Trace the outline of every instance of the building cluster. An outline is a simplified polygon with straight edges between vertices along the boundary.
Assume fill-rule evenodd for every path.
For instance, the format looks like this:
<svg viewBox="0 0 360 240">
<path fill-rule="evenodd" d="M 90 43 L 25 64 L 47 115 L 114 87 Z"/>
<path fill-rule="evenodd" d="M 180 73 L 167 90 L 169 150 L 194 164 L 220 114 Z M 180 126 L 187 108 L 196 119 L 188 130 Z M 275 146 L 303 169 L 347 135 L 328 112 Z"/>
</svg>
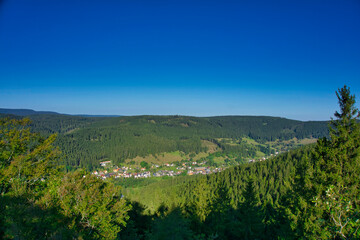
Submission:
<svg viewBox="0 0 360 240">
<path fill-rule="evenodd" d="M 137 178 L 143 178 L 156 177 L 171 176 L 175 176 L 180 175 L 183 171 L 179 171 L 175 172 L 171 170 L 161 170 L 154 172 L 156 173 L 152 173 L 149 171 L 144 171 L 144 169 L 141 170 L 143 171 L 137 172 L 129 172 L 126 170 L 121 169 L 123 168 L 116 168 L 112 170 L 114 171 L 112 172 L 108 172 L 107 170 L 101 171 L 95 171 L 91 174 L 93 174 L 103 179 L 106 179 L 111 177 L 118 178 L 132 178 L 130 177 Z"/>
<path fill-rule="evenodd" d="M 269 157 L 273 157 L 275 155 L 275 156 L 279 154 L 279 152 L 275 152 L 275 154 L 269 154 L 271 155 L 268 157 L 263 157 L 259 159 L 252 159 L 248 160 L 249 163 L 253 163 L 259 161 L 264 161 L 268 159 Z"/>
<path fill-rule="evenodd" d="M 193 162 L 188 163 L 183 163 L 182 166 L 176 167 L 176 170 L 160 170 L 153 172 L 147 171 L 144 167 L 137 171 L 132 170 L 130 167 L 116 167 L 111 170 L 94 171 L 92 174 L 96 175 L 100 178 L 105 179 L 113 177 L 114 178 L 141 178 L 158 177 L 171 176 L 175 176 L 185 173 L 188 175 L 204 174 L 202 175 L 219 172 L 223 169 L 219 168 L 212 169 L 209 167 L 193 167 L 187 165 L 202 165 L 206 162 L 201 163 Z M 110 161 L 109 161 L 99 163 L 103 167 L 107 167 L 111 163 Z M 174 164 L 165 163 L 164 166 L 170 167 L 174 167 Z M 152 168 L 158 168 L 160 165 L 153 165 Z"/>
<path fill-rule="evenodd" d="M 196 167 L 190 170 L 188 170 L 187 175 L 193 175 L 200 174 L 204 175 L 214 173 L 219 172 L 223 169 L 222 168 L 218 168 L 212 169 L 209 167 Z"/>
</svg>

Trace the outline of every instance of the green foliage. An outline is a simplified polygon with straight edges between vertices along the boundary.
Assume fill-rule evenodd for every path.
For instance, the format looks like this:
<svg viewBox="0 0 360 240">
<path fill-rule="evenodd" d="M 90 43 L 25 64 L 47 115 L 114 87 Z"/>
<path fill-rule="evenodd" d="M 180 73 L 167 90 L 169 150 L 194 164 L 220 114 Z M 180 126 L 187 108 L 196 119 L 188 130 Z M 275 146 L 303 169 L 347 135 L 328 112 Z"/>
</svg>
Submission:
<svg viewBox="0 0 360 240">
<path fill-rule="evenodd" d="M 326 192 L 326 196 L 322 196 L 321 200 L 316 202 L 319 207 L 325 208 L 325 210 L 328 215 L 331 222 L 329 229 L 333 236 L 339 236 L 345 239 L 350 238 L 350 239 L 359 237 L 359 234 L 357 232 L 360 225 L 359 223 L 360 213 L 354 209 L 354 204 L 353 199 L 348 199 L 349 193 L 344 189 L 340 189 L 339 193 L 335 190 L 335 186 L 331 185 Z"/>
<path fill-rule="evenodd" d="M 150 166 L 148 165 L 150 164 L 144 161 L 143 160 L 140 164 L 141 167 L 144 168 L 148 169 Z"/>
<path fill-rule="evenodd" d="M 358 230 L 360 226 L 360 202 L 359 198 L 360 194 L 359 190 L 360 162 L 359 154 L 360 148 L 360 127 L 358 122 L 359 112 L 355 106 L 355 96 L 351 95 L 349 89 L 345 86 L 336 93 L 339 101 L 340 111 L 335 113 L 336 120 L 332 119 L 330 127 L 330 139 L 323 138 L 318 142 L 310 160 L 306 159 L 298 166 L 299 178 L 299 191 L 294 193 L 295 199 L 299 199 L 289 212 L 294 223 L 293 227 L 297 232 L 299 237 L 314 238 L 335 238 L 344 239 L 359 238 L 360 234 Z"/>
<path fill-rule="evenodd" d="M 72 231 L 58 225 L 63 223 L 63 219 L 54 208 L 42 208 L 37 202 L 41 199 L 49 182 L 52 177 L 57 175 L 58 171 L 55 167 L 59 156 L 59 152 L 52 144 L 55 139 L 55 134 L 46 139 L 41 138 L 38 134 L 32 133 L 28 127 L 29 119 L 15 120 L 17 119 L 0 118 L 0 201 L 1 205 L 0 224 L 0 237 L 7 239 L 17 238 L 18 239 L 40 239 L 46 236 L 53 236 L 66 235 Z"/>
<path fill-rule="evenodd" d="M 60 152 L 53 145 L 56 136 L 52 135 L 47 138 L 43 138 L 30 131 L 28 118 L 20 120 L 0 118 L 0 226 L 0 239 L 70 239 L 74 238 L 99 239 L 115 239 L 122 226 L 125 226 L 130 207 L 121 196 L 120 189 L 111 183 L 105 182 L 82 171 L 75 172 L 64 175 L 57 167 Z"/>
<path fill-rule="evenodd" d="M 32 121 L 30 127 L 31 125 L 31 131 L 38 132 L 44 136 L 48 136 L 48 135 L 56 133 L 61 134 L 69 134 L 81 128 L 83 128 L 97 121 L 101 121 L 105 118 L 97 117 L 89 117 L 75 116 L 56 114 L 38 114 L 34 115 L 30 115 L 29 117 Z"/>
<path fill-rule="evenodd" d="M 16 195 L 27 194 L 34 195 L 38 189 L 44 186 L 44 181 L 57 172 L 56 165 L 59 158 L 59 150 L 53 146 L 53 142 L 55 141 L 56 135 L 51 135 L 48 139 L 41 138 L 38 134 L 32 133 L 27 126 L 29 123 L 29 119 L 16 120 L 14 119 L 0 118 L 0 169 L 1 173 L 0 178 L 0 194 L 6 194 L 11 189 L 12 193 Z"/>
<path fill-rule="evenodd" d="M 128 218 L 127 213 L 130 209 L 130 207 L 125 200 L 121 198 L 120 187 L 115 187 L 112 183 L 105 182 L 92 175 L 87 174 L 83 171 L 77 171 L 75 172 L 66 174 L 61 181 L 61 185 L 58 190 L 58 199 L 61 210 L 65 217 L 70 217 L 74 219 L 72 224 L 76 225 L 75 228 L 87 238 L 102 239 L 116 239 L 118 231 L 119 233 L 122 226 L 125 226 Z"/>
<path fill-rule="evenodd" d="M 174 208 L 176 209 L 168 210 L 163 212 L 159 212 L 159 216 L 152 222 L 151 231 L 147 235 L 145 239 L 152 240 L 152 239 L 157 240 L 166 240 L 170 239 L 175 240 L 189 240 L 194 239 L 194 234 L 191 228 L 191 222 L 187 219 L 181 214 L 181 210 L 178 208 Z"/>
</svg>

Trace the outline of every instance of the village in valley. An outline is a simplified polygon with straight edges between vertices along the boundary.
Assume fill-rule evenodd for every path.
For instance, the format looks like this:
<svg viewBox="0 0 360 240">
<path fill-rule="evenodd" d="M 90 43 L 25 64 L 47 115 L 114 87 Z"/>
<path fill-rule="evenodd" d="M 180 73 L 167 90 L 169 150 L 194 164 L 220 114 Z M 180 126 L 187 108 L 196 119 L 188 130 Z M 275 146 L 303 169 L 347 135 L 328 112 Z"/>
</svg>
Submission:
<svg viewBox="0 0 360 240">
<path fill-rule="evenodd" d="M 257 152 L 256 157 L 244 158 L 240 158 L 233 154 L 226 154 L 220 151 L 215 151 L 211 153 L 197 154 L 191 154 L 187 155 L 178 151 L 177 152 L 161 154 L 153 157 L 150 161 L 143 158 L 137 161 L 131 160 L 126 161 L 122 166 L 114 165 L 111 160 L 105 159 L 98 164 L 101 166 L 91 173 L 102 179 L 115 178 L 137 178 L 164 177 L 168 177 L 203 174 L 203 175 L 220 172 L 229 167 L 245 163 L 252 163 L 266 160 L 281 153 L 303 144 L 304 140 L 291 139 L 293 140 L 272 143 L 271 151 Z M 247 139 L 245 140 L 254 145 L 258 145 L 260 144 L 252 140 Z M 162 155 L 162 160 L 155 163 L 151 161 L 159 160 L 160 155 Z M 306 141 L 317 141 L 314 139 L 306 139 Z M 175 161 L 173 157 L 173 155 L 177 155 L 178 157 Z M 229 139 L 220 139 L 223 141 L 228 140 Z M 234 142 L 229 143 L 234 144 Z"/>
<path fill-rule="evenodd" d="M 162 165 L 153 164 L 149 167 L 134 167 L 124 166 L 120 167 L 116 166 L 112 166 L 111 161 L 104 161 L 100 163 L 101 169 L 91 172 L 95 175 L 104 180 L 111 177 L 116 178 L 140 178 L 159 177 L 163 177 L 168 176 L 170 177 L 182 175 L 190 175 L 203 174 L 203 175 L 222 171 L 226 167 L 213 167 L 206 165 L 206 161 L 200 162 L 195 161 L 191 161 L 179 163 L 166 163 Z"/>
<path fill-rule="evenodd" d="M 189 175 L 194 175 L 201 174 L 203 175 L 220 172 L 225 169 L 231 166 L 237 165 L 245 162 L 230 161 L 226 161 L 222 164 L 220 166 L 212 163 L 205 160 L 199 161 L 195 161 L 190 159 L 186 161 L 160 164 L 151 164 L 144 162 L 140 164 L 144 166 L 137 167 L 136 165 L 132 166 L 113 166 L 111 161 L 104 161 L 100 162 L 100 168 L 91 173 L 95 175 L 104 180 L 108 178 L 139 178 L 162 177 L 169 177 Z M 258 161 L 263 161 L 269 158 L 267 157 L 263 157 L 259 159 L 252 159 L 245 161 L 251 163 Z M 277 155 L 278 153 L 274 154 Z"/>
</svg>

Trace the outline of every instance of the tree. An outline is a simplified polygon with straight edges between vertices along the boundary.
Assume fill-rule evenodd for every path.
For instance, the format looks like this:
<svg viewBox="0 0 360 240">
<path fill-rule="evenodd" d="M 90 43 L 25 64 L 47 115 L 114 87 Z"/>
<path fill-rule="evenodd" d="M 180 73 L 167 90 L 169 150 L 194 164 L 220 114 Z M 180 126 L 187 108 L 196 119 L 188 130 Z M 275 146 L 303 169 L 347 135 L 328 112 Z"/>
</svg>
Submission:
<svg viewBox="0 0 360 240">
<path fill-rule="evenodd" d="M 106 182 L 93 175 L 89 174 L 82 170 L 69 173 L 64 176 L 61 181 L 60 187 L 57 188 L 57 199 L 60 205 L 61 211 L 66 217 L 73 218 L 73 222 L 71 223 L 75 228 L 84 238 L 101 239 L 116 239 L 118 233 L 126 224 L 126 220 L 128 220 L 128 216 L 127 212 L 132 208 L 125 199 L 121 198 L 120 188 L 109 182 Z"/>
<path fill-rule="evenodd" d="M 181 209 L 177 208 L 173 208 L 166 211 L 160 214 L 156 217 L 152 223 L 151 230 L 147 235 L 145 239 L 150 240 L 154 239 L 155 240 L 168 240 L 166 239 L 177 240 L 196 239 L 193 232 L 190 227 L 190 222 L 188 219 L 184 218 L 181 212 Z"/>
<path fill-rule="evenodd" d="M 238 237 L 241 239 L 258 239 L 264 234 L 264 230 L 263 217 L 261 213 L 260 201 L 259 196 L 256 190 L 255 185 L 255 177 L 250 175 L 246 183 L 246 186 L 243 193 L 244 202 L 240 206 L 239 210 L 240 216 L 239 215 L 240 223 L 237 230 L 238 232 Z"/>
<path fill-rule="evenodd" d="M 10 191 L 17 195 L 26 193 L 28 198 L 33 195 L 38 187 L 45 184 L 45 180 L 58 171 L 56 167 L 56 162 L 59 158 L 60 154 L 59 150 L 52 145 L 56 138 L 56 134 L 52 135 L 46 139 L 39 136 L 39 134 L 31 132 L 28 126 L 30 120 L 25 118 L 20 120 L 4 118 L 0 118 L 0 194 L 5 194 Z"/>
<path fill-rule="evenodd" d="M 358 181 L 360 164 L 359 160 L 360 150 L 360 126 L 358 120 L 360 114 L 359 110 L 355 106 L 355 96 L 350 94 L 350 89 L 345 86 L 336 93 L 338 98 L 340 107 L 340 113 L 336 111 L 335 114 L 336 120 L 332 119 L 331 123 L 332 127 L 330 129 L 330 148 L 334 150 L 334 154 L 332 157 L 336 158 L 339 164 L 337 171 L 342 178 L 340 183 L 337 181 L 337 185 L 341 184 L 347 187 L 351 187 L 351 190 L 356 190 Z M 331 180 L 339 180 L 337 179 L 329 179 Z"/>
<path fill-rule="evenodd" d="M 360 194 L 359 187 L 360 165 L 360 126 L 358 120 L 360 115 L 359 111 L 355 106 L 355 96 L 350 94 L 350 90 L 346 85 L 336 92 L 340 108 L 340 112 L 336 111 L 335 114 L 336 119 L 331 119 L 330 134 L 330 139 L 319 142 L 316 153 L 320 160 L 315 169 L 315 179 L 317 184 L 322 186 L 318 188 L 320 194 L 315 197 L 315 203 L 324 208 L 324 218 L 327 219 L 327 226 L 331 236 L 345 239 L 355 237 L 360 237 L 358 230 L 360 226 Z"/>
<path fill-rule="evenodd" d="M 148 169 L 149 168 L 149 164 L 145 161 L 142 161 L 140 164 L 141 167 L 144 168 Z"/>
<path fill-rule="evenodd" d="M 297 210 L 301 210 L 297 218 L 293 218 L 301 235 L 307 238 L 336 238 L 343 239 L 360 238 L 360 233 L 358 230 L 360 226 L 360 193 L 359 189 L 360 163 L 360 128 L 358 120 L 359 116 L 359 111 L 355 106 L 355 96 L 350 94 L 350 90 L 346 85 L 336 92 L 341 112 L 335 111 L 336 120 L 332 119 L 329 127 L 330 133 L 330 139 L 324 138 L 319 140 L 311 157 L 311 161 L 300 163 L 298 170 L 300 178 L 298 182 L 301 186 L 303 190 L 299 190 Z"/>
<path fill-rule="evenodd" d="M 56 163 L 59 158 L 59 151 L 52 145 L 57 135 L 52 135 L 48 138 L 42 138 L 37 134 L 31 132 L 28 126 L 30 122 L 29 119 L 19 119 L 0 118 L 0 204 L 1 208 L 0 221 L 0 238 L 34 239 L 44 238 L 44 236 L 61 236 L 66 237 L 70 230 L 62 227 L 63 221 L 64 220 L 56 210 L 49 208 L 44 209 L 37 202 L 42 198 L 51 179 L 59 173 Z"/>
<path fill-rule="evenodd" d="M 38 133 L 32 133 L 28 125 L 31 122 L 27 119 L 16 119 L 0 118 L 0 239 L 45 239 L 49 238 L 64 239 L 70 239 L 81 237 L 88 239 L 115 239 L 118 233 L 126 223 L 130 206 L 121 196 L 120 189 L 109 182 L 105 182 L 83 171 L 72 172 L 65 175 L 59 170 L 58 161 L 61 155 L 58 149 L 52 145 L 57 135 L 52 135 L 47 138 L 42 138 Z"/>
</svg>

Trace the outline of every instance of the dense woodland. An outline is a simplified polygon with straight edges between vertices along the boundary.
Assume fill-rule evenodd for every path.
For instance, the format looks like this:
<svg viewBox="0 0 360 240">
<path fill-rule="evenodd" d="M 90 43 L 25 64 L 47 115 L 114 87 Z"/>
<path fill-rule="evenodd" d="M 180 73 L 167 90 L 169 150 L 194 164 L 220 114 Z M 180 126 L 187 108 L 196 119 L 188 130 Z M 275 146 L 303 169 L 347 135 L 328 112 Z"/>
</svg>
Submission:
<svg viewBox="0 0 360 240">
<path fill-rule="evenodd" d="M 329 125 L 329 136 L 324 129 L 325 123 L 312 122 L 308 123 L 277 118 L 261 117 L 230 117 L 196 118 L 178 116 L 166 117 L 147 116 L 112 118 L 97 120 L 74 121 L 72 130 L 60 127 L 56 131 L 60 133 L 56 141 L 56 134 L 45 137 L 30 131 L 28 119 L 0 118 L 0 150 L 0 207 L 0 237 L 7 239 L 174 239 L 360 239 L 360 137 L 359 112 L 355 105 L 355 98 L 346 86 L 337 91 L 340 109 Z M 95 148 L 100 151 L 113 139 L 131 154 L 137 149 L 141 155 L 155 151 L 168 151 L 174 147 L 183 147 L 183 151 L 202 151 L 201 145 L 195 143 L 200 139 L 239 138 L 245 135 L 261 141 L 277 138 L 303 137 L 310 135 L 315 137 L 326 136 L 315 144 L 287 152 L 266 161 L 243 164 L 212 175 L 178 177 L 156 182 L 152 181 L 138 183 L 103 181 L 80 169 L 66 173 L 58 167 L 59 162 L 65 162 L 71 151 L 70 146 L 79 146 L 80 150 Z M 60 147 L 69 146 L 67 156 L 60 155 L 59 148 L 55 147 L 55 140 Z M 131 140 L 129 146 L 124 140 L 127 135 Z M 70 140 L 75 145 L 66 145 Z M 153 139 L 157 144 L 151 146 Z M 77 164 L 81 166 L 80 157 Z"/>
<path fill-rule="evenodd" d="M 67 170 L 80 167 L 89 170 L 97 169 L 99 162 L 105 160 L 110 160 L 116 165 L 120 165 L 126 159 L 130 159 L 139 156 L 144 157 L 151 154 L 155 155 L 165 152 L 181 151 L 186 154 L 203 152 L 207 150 L 200 140 L 207 140 L 216 144 L 224 153 L 232 153 L 242 156 L 252 156 L 256 150 L 263 151 L 263 150 L 245 143 L 234 146 L 222 143 L 218 138 L 228 138 L 240 140 L 244 137 L 248 137 L 262 143 L 267 141 L 284 140 L 295 138 L 301 139 L 309 137 L 316 138 L 328 136 L 328 122 L 315 121 L 304 122 L 275 117 L 233 116 L 203 118 L 182 116 L 145 116 L 123 117 L 87 117 L 45 113 L 28 115 L 28 111 L 10 112 L 25 115 L 31 119 L 31 132 L 37 132 L 46 137 L 54 133 L 58 134 L 55 145 L 60 147 L 64 157 L 59 160 L 61 165 L 67 166 Z M 6 116 L 17 117 L 10 115 L 2 115 Z"/>
<path fill-rule="evenodd" d="M 304 122 L 275 117 L 267 117 L 233 116 L 201 118 L 197 117 L 175 116 L 145 116 L 123 117 L 85 117 L 54 114 L 30 114 L 32 131 L 40 132 L 44 137 L 54 133 L 59 133 L 55 144 L 61 148 L 64 157 L 60 163 L 70 169 L 81 167 L 90 170 L 98 167 L 101 160 L 111 160 L 114 164 L 119 165 L 126 159 L 130 159 L 139 156 L 144 157 L 151 154 L 159 154 L 164 152 L 181 151 L 186 154 L 203 152 L 207 150 L 200 140 L 206 140 L 216 143 L 224 152 L 247 156 L 254 155 L 245 151 L 252 148 L 252 151 L 261 150 L 244 143 L 237 146 L 231 146 L 217 141 L 218 138 L 228 138 L 241 140 L 245 136 L 262 143 L 269 141 L 291 139 L 295 137 L 301 139 L 308 137 L 316 138 L 328 136 L 327 122 Z"/>
</svg>

